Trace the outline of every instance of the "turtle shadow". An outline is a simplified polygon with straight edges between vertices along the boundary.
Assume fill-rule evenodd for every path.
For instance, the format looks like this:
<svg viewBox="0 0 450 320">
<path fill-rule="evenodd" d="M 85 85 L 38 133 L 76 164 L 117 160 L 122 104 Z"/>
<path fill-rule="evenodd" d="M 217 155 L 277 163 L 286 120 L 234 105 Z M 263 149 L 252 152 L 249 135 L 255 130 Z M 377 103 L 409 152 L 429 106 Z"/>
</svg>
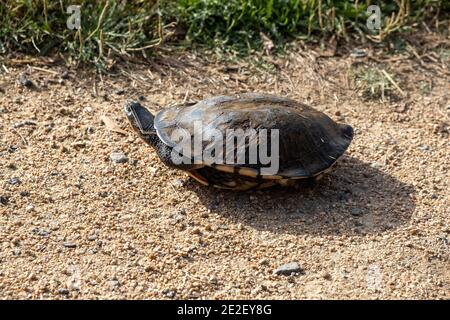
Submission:
<svg viewBox="0 0 450 320">
<path fill-rule="evenodd" d="M 244 192 L 224 191 L 210 188 L 194 187 L 201 202 L 214 213 L 219 214 L 234 222 L 259 230 L 283 234 L 299 235 L 303 234 L 332 235 L 359 235 L 379 233 L 387 230 L 396 228 L 409 221 L 415 208 L 415 204 L 412 196 L 415 191 L 413 187 L 398 180 L 394 177 L 355 158 L 344 156 L 333 171 L 327 175 L 313 187 L 300 185 L 295 188 L 289 188 L 277 187 L 250 192 Z"/>
</svg>

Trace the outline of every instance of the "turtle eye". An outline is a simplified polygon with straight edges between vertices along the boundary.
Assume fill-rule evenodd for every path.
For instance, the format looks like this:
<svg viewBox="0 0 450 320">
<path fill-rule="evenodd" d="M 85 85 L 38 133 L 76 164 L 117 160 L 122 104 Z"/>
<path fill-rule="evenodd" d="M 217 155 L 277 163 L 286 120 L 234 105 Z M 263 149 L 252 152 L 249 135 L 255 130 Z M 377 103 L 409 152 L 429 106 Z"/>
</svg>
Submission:
<svg viewBox="0 0 450 320">
<path fill-rule="evenodd" d="M 129 116 L 133 115 L 132 114 L 131 106 L 127 103 L 126 105 L 125 103 L 124 109 L 125 113 Z"/>
</svg>

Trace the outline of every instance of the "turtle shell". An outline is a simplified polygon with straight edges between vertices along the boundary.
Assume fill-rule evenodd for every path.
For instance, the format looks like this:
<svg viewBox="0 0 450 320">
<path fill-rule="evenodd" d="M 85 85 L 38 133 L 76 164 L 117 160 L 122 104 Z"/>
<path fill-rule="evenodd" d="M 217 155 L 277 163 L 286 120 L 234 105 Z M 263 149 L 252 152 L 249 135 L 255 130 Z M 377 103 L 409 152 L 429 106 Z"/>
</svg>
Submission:
<svg viewBox="0 0 450 320">
<path fill-rule="evenodd" d="M 308 106 L 290 99 L 264 94 L 256 94 L 252 93 L 233 96 L 219 96 L 203 100 L 195 104 L 184 106 L 177 106 L 160 111 L 155 118 L 154 125 L 160 140 L 169 147 L 173 147 L 178 143 L 171 138 L 174 130 L 181 130 L 190 135 L 193 142 L 195 135 L 200 135 L 204 138 L 202 142 L 202 150 L 212 143 L 210 131 L 219 130 L 225 137 L 227 129 L 279 129 L 279 169 L 277 174 L 264 175 L 260 172 L 261 164 L 226 164 L 204 163 L 204 165 L 229 173 L 238 173 L 242 175 L 256 178 L 261 176 L 265 179 L 296 179 L 313 177 L 331 167 L 348 147 L 353 137 L 353 130 L 351 126 L 337 123 L 323 113 Z M 200 155 L 192 154 L 193 159 Z M 245 145 L 248 149 L 250 141 Z M 233 149 L 225 152 L 233 152 Z"/>
</svg>

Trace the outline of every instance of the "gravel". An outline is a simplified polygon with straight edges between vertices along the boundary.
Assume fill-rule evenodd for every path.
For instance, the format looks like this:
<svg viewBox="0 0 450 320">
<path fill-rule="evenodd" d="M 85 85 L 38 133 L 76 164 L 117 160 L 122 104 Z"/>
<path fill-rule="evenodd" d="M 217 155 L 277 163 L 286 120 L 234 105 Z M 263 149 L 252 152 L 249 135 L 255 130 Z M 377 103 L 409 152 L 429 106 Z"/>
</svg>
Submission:
<svg viewBox="0 0 450 320">
<path fill-rule="evenodd" d="M 278 267 L 274 272 L 274 274 L 279 275 L 290 275 L 302 273 L 303 271 L 299 264 L 296 262 L 289 262 L 291 263 L 284 264 Z"/>
<path fill-rule="evenodd" d="M 39 228 L 36 227 L 32 229 L 32 232 L 37 235 L 43 237 L 48 237 L 50 234 L 50 232 L 46 230 L 43 230 Z"/>
<path fill-rule="evenodd" d="M 30 88 L 34 86 L 34 83 L 29 79 L 24 76 L 21 76 L 19 79 L 20 86 L 21 85 L 25 87 Z"/>
<path fill-rule="evenodd" d="M 21 182 L 20 178 L 16 177 L 13 178 L 9 179 L 8 178 L 7 183 L 10 185 L 17 185 L 21 184 Z"/>
<path fill-rule="evenodd" d="M 115 290 L 119 288 L 120 286 L 120 281 L 119 283 L 118 279 L 114 278 L 110 281 L 110 284 L 111 290 Z"/>
<path fill-rule="evenodd" d="M 172 299 L 176 296 L 176 292 L 172 290 L 167 289 L 163 291 L 163 294 L 167 297 L 171 299 Z"/>
<path fill-rule="evenodd" d="M 6 205 L 8 204 L 9 200 L 9 198 L 5 196 L 0 196 L 0 204 L 7 206 Z"/>
<path fill-rule="evenodd" d="M 61 295 L 69 295 L 70 293 L 70 291 L 68 289 L 62 288 L 58 290 L 58 293 Z"/>
<path fill-rule="evenodd" d="M 5 299 L 185 299 L 190 297 L 208 299 L 450 299 L 449 263 L 449 193 L 450 169 L 449 120 L 444 116 L 448 98 L 448 83 L 444 77 L 433 75 L 444 67 L 424 69 L 413 59 L 384 59 L 379 49 L 373 56 L 383 60 L 391 72 L 402 76 L 394 78 L 408 97 L 397 96 L 395 103 L 408 102 L 408 108 L 399 114 L 388 98 L 371 100 L 358 96 L 353 86 L 351 57 L 341 55 L 321 60 L 317 68 L 317 55 L 294 51 L 282 57 L 260 57 L 269 65 L 276 63 L 276 72 L 266 72 L 249 64 L 242 67 L 242 72 L 225 72 L 220 62 L 191 56 L 179 56 L 190 65 L 189 72 L 162 65 L 165 75 L 160 75 L 155 67 L 150 74 L 144 65 L 131 70 L 136 77 L 148 81 L 131 81 L 127 78 L 103 76 L 105 86 L 123 87 L 126 93 L 146 92 L 145 106 L 154 111 L 186 101 L 195 101 L 208 96 L 248 91 L 268 92 L 287 96 L 312 105 L 335 119 L 342 115 L 355 129 L 356 135 L 347 153 L 317 185 L 241 192 L 230 192 L 200 186 L 182 172 L 165 167 L 154 151 L 143 143 L 130 128 L 121 108 L 127 97 L 110 94 L 108 101 L 90 95 L 94 84 L 93 75 L 77 68 L 64 87 L 54 82 L 39 90 L 24 90 L 15 80 L 28 69 L 18 64 L 2 75 L 2 85 L 5 89 L 0 105 L 0 132 L 0 196 L 9 199 L 7 205 L 0 204 L 0 298 Z M 300 277 L 273 274 L 275 269 L 286 262 L 297 262 L 305 272 Z M 98 119 L 103 114 L 114 119 L 123 132 L 109 131 Z M 134 166 L 112 162 L 111 154 L 114 150 L 138 162 Z M 10 130 L 20 119 L 30 119 L 38 124 Z M 420 91 L 420 85 L 433 77 L 432 91 L 425 95 Z M 30 78 L 43 80 L 51 75 L 34 70 Z M 34 227 L 50 233 L 47 238 L 31 232 Z M 56 64 L 46 67 L 61 74 L 65 67 Z M 10 185 L 7 180 L 19 176 L 23 184 Z M 77 140 L 86 143 L 84 148 L 70 147 Z M 428 145 L 433 152 L 421 152 L 419 145 Z M 356 207 L 364 211 L 354 218 L 351 213 Z M 79 281 L 79 290 L 72 290 L 71 281 Z M 171 183 L 177 179 L 184 183 L 176 189 Z M 91 135 L 84 132 L 88 126 L 97 128 Z M 109 89 L 98 82 L 98 92 Z M 57 101 L 64 107 L 56 107 L 47 101 Z M 25 198 L 20 195 L 23 190 L 30 193 Z M 14 152 L 8 152 L 9 146 L 16 146 Z M 21 100 L 20 106 L 12 101 Z"/>
<path fill-rule="evenodd" d="M 378 162 L 374 162 L 369 165 L 373 168 L 377 169 L 381 169 L 383 168 L 383 164 L 382 164 Z"/>
<path fill-rule="evenodd" d="M 363 50 L 359 49 L 355 49 L 351 52 L 350 56 L 354 58 L 360 58 L 365 57 L 367 56 L 367 52 Z"/>
<path fill-rule="evenodd" d="M 22 121 L 21 121 L 14 123 L 13 127 L 14 129 L 21 128 L 27 126 L 37 126 L 37 123 L 35 121 L 31 120 L 24 120 Z"/>
<path fill-rule="evenodd" d="M 121 164 L 125 163 L 129 161 L 129 158 L 124 154 L 120 152 L 115 152 L 117 151 L 113 152 L 112 152 L 110 156 L 111 160 L 115 163 Z"/>
<path fill-rule="evenodd" d="M 176 179 L 172 181 L 172 185 L 176 188 L 179 188 L 183 186 L 184 185 L 183 181 L 179 179 Z"/>
<path fill-rule="evenodd" d="M 68 80 L 70 77 L 69 72 L 66 70 L 62 72 L 61 75 L 61 79 Z"/>
<path fill-rule="evenodd" d="M 419 149 L 420 150 L 424 152 L 430 152 L 432 150 L 430 146 L 426 144 L 423 144 L 418 147 Z"/>
<path fill-rule="evenodd" d="M 9 145 L 7 150 L 8 152 L 13 153 L 17 150 L 17 146 L 13 145 Z"/>
<path fill-rule="evenodd" d="M 355 216 L 359 216 L 363 214 L 363 209 L 359 208 L 352 208 L 351 211 L 351 215 Z"/>
</svg>

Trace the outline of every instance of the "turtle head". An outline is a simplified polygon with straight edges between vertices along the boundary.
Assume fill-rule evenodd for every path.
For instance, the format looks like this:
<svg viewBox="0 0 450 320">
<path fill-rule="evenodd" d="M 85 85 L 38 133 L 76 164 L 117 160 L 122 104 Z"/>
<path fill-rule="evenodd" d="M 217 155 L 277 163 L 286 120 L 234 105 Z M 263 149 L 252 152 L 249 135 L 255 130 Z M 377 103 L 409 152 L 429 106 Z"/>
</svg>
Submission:
<svg viewBox="0 0 450 320">
<path fill-rule="evenodd" d="M 154 127 L 154 116 L 144 107 L 140 103 L 131 101 L 127 101 L 124 106 L 124 111 L 134 131 L 136 131 L 142 139 L 146 142 L 151 145 L 155 145 L 157 140 L 157 136 L 156 131 Z"/>
</svg>

